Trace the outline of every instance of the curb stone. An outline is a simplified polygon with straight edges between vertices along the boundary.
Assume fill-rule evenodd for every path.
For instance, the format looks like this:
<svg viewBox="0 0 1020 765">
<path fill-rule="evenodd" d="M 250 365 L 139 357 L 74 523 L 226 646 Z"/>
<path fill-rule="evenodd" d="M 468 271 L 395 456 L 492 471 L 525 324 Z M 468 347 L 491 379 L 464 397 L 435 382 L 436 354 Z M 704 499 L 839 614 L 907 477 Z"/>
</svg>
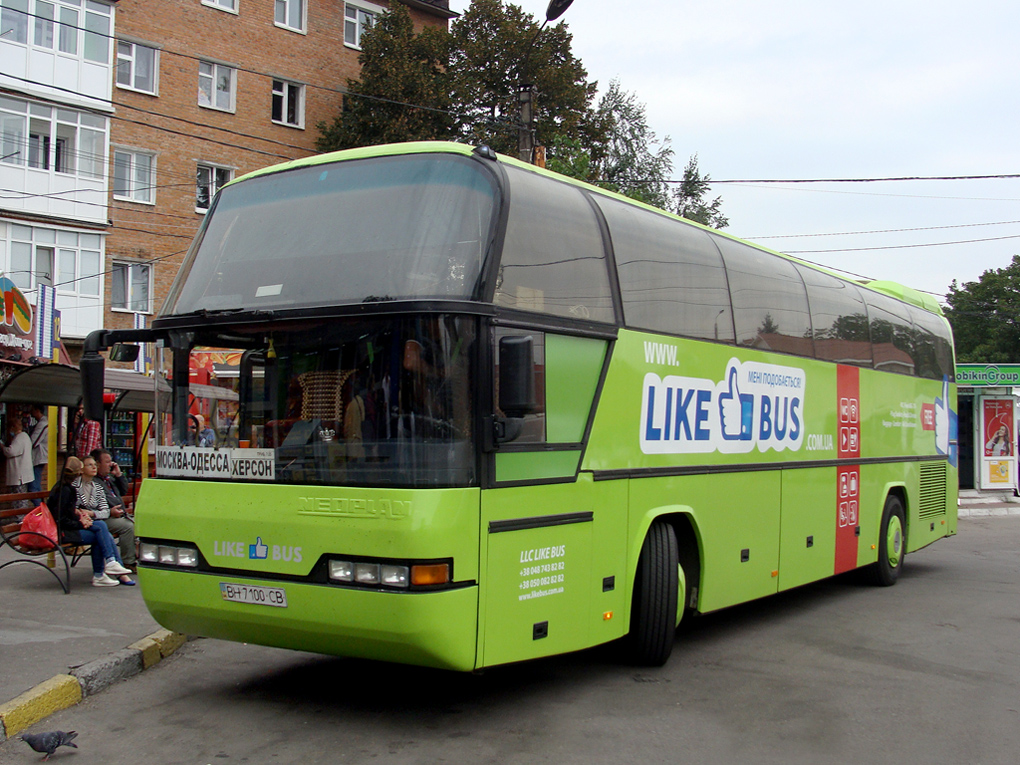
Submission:
<svg viewBox="0 0 1020 765">
<path fill-rule="evenodd" d="M 74 706 L 86 697 L 96 694 L 115 682 L 132 676 L 156 664 L 173 653 L 188 640 L 188 636 L 163 629 L 149 635 L 121 650 L 99 659 L 71 668 L 70 674 L 56 675 L 0 706 L 0 744 L 56 712 Z"/>
</svg>

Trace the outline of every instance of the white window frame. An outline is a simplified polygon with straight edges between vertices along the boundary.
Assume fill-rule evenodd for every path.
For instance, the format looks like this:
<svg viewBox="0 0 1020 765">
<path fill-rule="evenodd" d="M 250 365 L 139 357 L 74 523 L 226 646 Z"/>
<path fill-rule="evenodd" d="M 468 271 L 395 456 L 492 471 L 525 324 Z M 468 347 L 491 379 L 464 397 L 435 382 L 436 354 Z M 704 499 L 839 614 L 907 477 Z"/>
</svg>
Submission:
<svg viewBox="0 0 1020 765">
<path fill-rule="evenodd" d="M 30 291 L 37 289 L 40 283 L 46 284 L 47 280 L 41 278 L 38 270 L 40 249 L 52 253 L 50 283 L 60 295 L 73 295 L 101 301 L 101 278 L 103 251 L 102 236 L 96 233 L 9 223 L 5 237 L 0 225 L 0 254 L 3 250 L 3 239 L 7 239 L 7 254 L 0 266 L 20 289 Z M 14 252 L 20 249 L 23 253 L 26 247 L 29 252 L 29 264 L 28 273 L 13 267 Z M 62 267 L 70 256 L 74 259 L 74 272 L 69 280 L 65 279 L 68 269 Z M 86 274 L 83 265 L 86 255 L 93 265 Z"/>
<path fill-rule="evenodd" d="M 201 0 L 202 5 L 237 15 L 239 13 L 238 8 L 238 4 L 239 0 Z"/>
<path fill-rule="evenodd" d="M 271 119 L 272 123 L 294 128 L 304 129 L 304 114 L 305 88 L 302 84 L 275 78 L 272 82 L 272 96 Z M 289 107 L 294 100 L 296 100 L 296 119 L 292 122 L 287 118 Z M 281 119 L 276 119 L 274 115 L 278 96 L 281 101 Z"/>
<path fill-rule="evenodd" d="M 5 165 L 26 166 L 32 171 L 97 179 L 104 178 L 106 163 L 106 146 L 110 123 L 106 116 L 69 108 L 56 107 L 0 95 L 0 163 Z M 45 126 L 45 136 L 41 131 Z"/>
<path fill-rule="evenodd" d="M 113 159 L 110 185 L 114 199 L 141 204 L 155 205 L 156 201 L 157 155 L 152 152 L 122 147 L 113 147 L 112 151 Z M 123 158 L 127 158 L 126 191 L 117 189 L 118 180 L 118 166 L 123 166 Z M 139 158 L 145 158 L 148 162 L 147 178 L 139 177 L 139 171 L 142 166 Z"/>
<path fill-rule="evenodd" d="M 117 47 L 116 64 L 114 78 L 115 85 L 119 88 L 152 95 L 158 96 L 159 80 L 159 67 L 160 51 L 156 47 L 126 40 L 117 39 Z M 151 67 L 152 89 L 137 86 L 137 74 L 140 49 L 146 51 L 151 51 L 152 57 Z M 128 68 L 130 84 L 120 83 L 120 77 L 123 68 Z M 122 46 L 130 46 L 130 50 L 122 53 Z"/>
<path fill-rule="evenodd" d="M 113 260 L 111 264 L 110 281 L 111 285 L 110 302 L 110 311 L 138 314 L 152 314 L 153 297 L 152 293 L 153 277 L 153 269 L 150 263 L 127 260 Z M 136 273 L 140 270 L 144 271 L 145 289 L 145 306 L 136 305 L 135 291 Z M 119 306 L 115 298 L 115 281 L 123 277 L 125 281 L 123 292 L 124 301 Z"/>
<path fill-rule="evenodd" d="M 308 0 L 274 0 L 274 22 L 275 26 L 292 31 L 306 33 L 307 17 L 307 6 Z M 294 14 L 295 5 L 300 18 L 297 26 L 290 23 L 291 18 Z M 278 19 L 278 12 L 280 8 L 284 8 L 284 22 Z"/>
<path fill-rule="evenodd" d="M 199 61 L 199 77 L 198 104 L 201 108 L 205 108 L 234 113 L 236 108 L 237 68 L 211 61 Z M 218 84 L 221 74 L 229 72 L 230 81 L 229 104 L 226 108 L 217 104 Z M 204 93 L 202 85 L 204 80 L 208 80 L 211 87 L 209 103 L 203 103 L 203 97 Z M 203 67 L 211 67 L 211 73 L 204 72 Z"/>
<path fill-rule="evenodd" d="M 2 0 L 3 5 L 0 15 L 4 30 L 11 30 L 2 38 L 6 42 L 10 42 L 41 50 L 54 51 L 63 56 L 102 63 L 109 63 L 109 41 L 106 36 L 111 32 L 113 8 L 109 3 L 92 0 L 12 0 Z"/>
<path fill-rule="evenodd" d="M 232 180 L 234 176 L 234 168 L 207 162 L 198 162 L 196 169 L 196 196 L 195 209 L 196 213 L 205 214 L 211 206 L 216 194 L 221 188 Z M 204 185 L 208 185 L 208 207 L 200 207 L 198 190 Z M 203 170 L 209 171 L 209 179 L 207 183 L 203 184 L 200 179 L 200 175 Z M 226 173 L 227 178 L 217 181 L 217 173 Z"/>
<path fill-rule="evenodd" d="M 363 1 L 357 2 L 344 2 L 344 46 L 358 50 L 361 50 L 360 41 L 361 37 L 364 33 L 386 9 L 380 6 Z M 348 27 L 350 23 L 354 23 L 354 42 L 348 40 Z M 369 14 L 372 18 L 369 24 L 364 24 L 360 13 Z M 355 11 L 355 18 L 349 18 L 348 9 Z"/>
</svg>

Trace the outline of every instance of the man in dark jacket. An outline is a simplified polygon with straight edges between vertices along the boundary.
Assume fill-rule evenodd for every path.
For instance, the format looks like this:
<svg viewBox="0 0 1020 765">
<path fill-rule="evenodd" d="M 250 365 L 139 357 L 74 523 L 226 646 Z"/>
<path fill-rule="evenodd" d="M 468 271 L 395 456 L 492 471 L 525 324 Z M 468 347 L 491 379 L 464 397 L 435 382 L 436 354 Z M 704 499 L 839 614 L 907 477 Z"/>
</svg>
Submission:
<svg viewBox="0 0 1020 765">
<path fill-rule="evenodd" d="M 128 513 L 123 498 L 129 487 L 127 479 L 123 474 L 119 466 L 113 460 L 110 451 L 98 447 L 89 454 L 97 463 L 97 478 L 103 485 L 110 510 L 110 517 L 105 519 L 109 529 L 117 538 L 119 549 L 125 566 L 134 571 L 137 563 L 136 559 L 134 525 L 133 519 Z"/>
</svg>

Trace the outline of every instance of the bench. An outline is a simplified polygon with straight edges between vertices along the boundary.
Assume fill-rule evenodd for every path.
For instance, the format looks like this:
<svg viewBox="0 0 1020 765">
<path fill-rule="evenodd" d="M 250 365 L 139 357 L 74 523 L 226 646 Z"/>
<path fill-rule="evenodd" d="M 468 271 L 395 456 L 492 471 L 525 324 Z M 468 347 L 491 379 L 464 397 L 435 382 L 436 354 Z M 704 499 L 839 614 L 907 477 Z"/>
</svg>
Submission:
<svg viewBox="0 0 1020 765">
<path fill-rule="evenodd" d="M 6 545 L 19 556 L 0 565 L 0 569 L 20 563 L 28 563 L 42 567 L 54 576 L 66 594 L 70 594 L 70 569 L 82 556 L 88 548 L 68 543 L 62 543 L 45 550 L 24 547 L 19 543 L 22 534 L 48 538 L 34 532 L 21 532 L 21 523 L 12 520 L 31 511 L 32 508 L 5 508 L 0 511 L 0 550 Z M 0 506 L 14 502 L 25 500 L 39 499 L 44 500 L 49 495 L 48 491 L 0 495 Z M 58 554 L 63 562 L 64 575 L 63 580 L 58 572 L 55 559 Z M 71 562 L 67 560 L 71 554 Z"/>
</svg>

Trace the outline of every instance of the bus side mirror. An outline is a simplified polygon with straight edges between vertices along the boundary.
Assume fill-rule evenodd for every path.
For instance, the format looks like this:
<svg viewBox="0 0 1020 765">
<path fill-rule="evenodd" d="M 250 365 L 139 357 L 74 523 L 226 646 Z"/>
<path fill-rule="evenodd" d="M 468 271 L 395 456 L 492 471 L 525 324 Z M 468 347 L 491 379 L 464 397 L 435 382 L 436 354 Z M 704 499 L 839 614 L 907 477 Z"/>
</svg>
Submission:
<svg viewBox="0 0 1020 765">
<path fill-rule="evenodd" d="M 135 362 L 139 354 L 139 346 L 135 344 L 116 343 L 111 349 L 109 353 L 109 357 L 111 361 L 120 362 Z"/>
<path fill-rule="evenodd" d="M 499 407 L 508 418 L 521 418 L 537 409 L 534 381 L 534 359 L 533 338 L 529 336 L 501 338 L 499 342 Z"/>
<path fill-rule="evenodd" d="M 105 360 L 98 352 L 92 351 L 83 354 L 79 365 L 82 384 L 82 402 L 85 416 L 89 419 L 102 422 L 104 415 L 104 405 L 103 396 L 105 384 Z"/>
</svg>

